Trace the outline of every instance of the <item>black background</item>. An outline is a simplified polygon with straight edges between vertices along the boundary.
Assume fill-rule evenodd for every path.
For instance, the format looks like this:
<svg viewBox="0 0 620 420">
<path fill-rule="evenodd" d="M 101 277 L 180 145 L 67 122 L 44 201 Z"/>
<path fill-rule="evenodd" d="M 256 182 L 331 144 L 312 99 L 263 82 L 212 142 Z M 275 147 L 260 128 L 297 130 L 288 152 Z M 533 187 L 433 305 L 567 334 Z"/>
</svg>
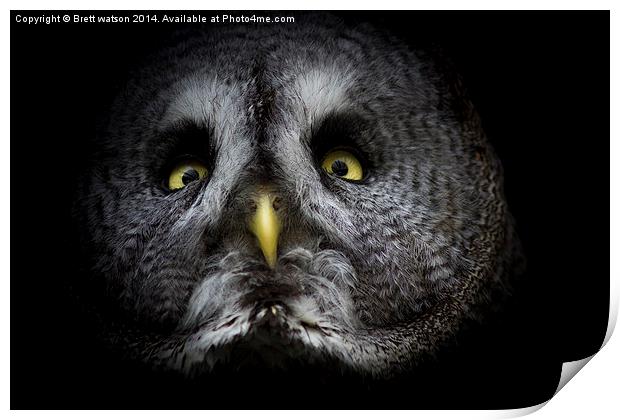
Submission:
<svg viewBox="0 0 620 420">
<path fill-rule="evenodd" d="M 338 12 L 345 21 L 368 21 L 387 28 L 413 45 L 438 44 L 462 75 L 492 143 L 504 164 L 507 197 L 528 257 L 528 275 L 516 288 L 515 304 L 508 309 L 508 321 L 494 327 L 490 338 L 478 341 L 475 335 L 463 340 L 463 352 L 446 355 L 444 363 L 420 374 L 425 386 L 406 382 L 399 384 L 400 395 L 388 386 L 373 389 L 371 398 L 353 395 L 334 400 L 322 399 L 320 389 L 311 399 L 278 399 L 248 403 L 231 393 L 231 399 L 193 399 L 166 389 L 157 389 L 102 352 L 88 331 L 88 325 L 74 309 L 65 285 L 76 278 L 70 212 L 73 186 L 90 139 L 94 137 L 97 114 L 102 113 L 129 68 L 181 25 L 143 24 L 72 24 L 28 25 L 15 23 L 15 15 L 61 14 L 65 12 L 11 12 L 11 408 L 59 408 L 254 407 L 513 408 L 535 405 L 553 396 L 563 362 L 587 357 L 600 349 L 607 325 L 609 294 L 608 248 L 609 238 L 609 12 Z"/>
</svg>

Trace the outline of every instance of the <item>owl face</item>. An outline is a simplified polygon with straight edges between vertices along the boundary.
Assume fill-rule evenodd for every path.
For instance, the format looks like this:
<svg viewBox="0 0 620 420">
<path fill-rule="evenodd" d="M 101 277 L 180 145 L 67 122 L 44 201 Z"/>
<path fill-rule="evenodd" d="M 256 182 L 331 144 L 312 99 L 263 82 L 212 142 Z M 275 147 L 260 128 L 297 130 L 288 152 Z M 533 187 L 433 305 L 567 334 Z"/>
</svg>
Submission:
<svg viewBox="0 0 620 420">
<path fill-rule="evenodd" d="M 365 27 L 353 30 L 336 23 L 301 22 L 293 27 L 227 27 L 212 33 L 185 32 L 132 75 L 110 111 L 107 126 L 99 131 L 91 170 L 84 180 L 76 207 L 96 303 L 104 315 L 103 335 L 127 356 L 190 375 L 206 373 L 234 359 L 238 366 L 250 359 L 278 367 L 290 360 L 312 363 L 330 360 L 341 367 L 376 375 L 390 375 L 415 365 L 416 361 L 446 344 L 466 319 L 481 318 L 492 291 L 504 288 L 512 260 L 512 228 L 501 191 L 500 166 L 486 142 L 470 103 L 461 96 L 457 81 L 442 73 L 424 54 L 413 52 L 398 41 Z"/>
</svg>

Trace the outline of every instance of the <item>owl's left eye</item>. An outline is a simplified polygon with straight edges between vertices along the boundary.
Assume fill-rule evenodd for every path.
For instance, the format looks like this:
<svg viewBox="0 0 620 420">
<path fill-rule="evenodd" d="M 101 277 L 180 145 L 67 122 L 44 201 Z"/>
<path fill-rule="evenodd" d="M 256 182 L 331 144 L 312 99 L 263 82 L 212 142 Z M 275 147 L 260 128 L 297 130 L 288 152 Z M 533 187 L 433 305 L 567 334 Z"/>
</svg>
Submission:
<svg viewBox="0 0 620 420">
<path fill-rule="evenodd" d="M 208 169 L 203 163 L 196 159 L 192 158 L 188 158 L 178 162 L 171 170 L 168 180 L 167 185 L 170 190 L 177 190 L 184 187 L 190 183 L 208 177 Z"/>
<path fill-rule="evenodd" d="M 346 150 L 340 149 L 336 149 L 327 153 L 323 159 L 321 165 L 326 172 L 346 180 L 353 181 L 358 181 L 362 180 L 364 176 L 364 172 L 362 164 L 354 154 Z"/>
</svg>

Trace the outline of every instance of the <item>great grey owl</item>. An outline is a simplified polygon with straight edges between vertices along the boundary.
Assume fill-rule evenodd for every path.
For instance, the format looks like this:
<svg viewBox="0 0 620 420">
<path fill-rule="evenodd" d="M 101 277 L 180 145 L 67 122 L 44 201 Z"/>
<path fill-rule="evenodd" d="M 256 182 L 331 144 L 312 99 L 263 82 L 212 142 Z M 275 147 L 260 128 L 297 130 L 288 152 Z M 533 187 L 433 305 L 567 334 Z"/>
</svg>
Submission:
<svg viewBox="0 0 620 420">
<path fill-rule="evenodd" d="M 80 288 L 98 317 L 103 341 L 127 358 L 144 362 L 149 368 L 197 378 L 219 370 L 257 366 L 279 369 L 293 363 L 328 367 L 335 374 L 353 372 L 372 378 L 389 378 L 416 367 L 449 343 L 467 322 L 482 322 L 510 291 L 510 281 L 520 264 L 518 240 L 503 196 L 501 166 L 458 79 L 429 55 L 367 25 L 349 27 L 332 19 L 307 19 L 288 25 L 235 25 L 183 31 L 129 77 L 97 135 L 89 170 L 81 184 L 75 206 L 85 265 L 89 274 Z"/>
</svg>

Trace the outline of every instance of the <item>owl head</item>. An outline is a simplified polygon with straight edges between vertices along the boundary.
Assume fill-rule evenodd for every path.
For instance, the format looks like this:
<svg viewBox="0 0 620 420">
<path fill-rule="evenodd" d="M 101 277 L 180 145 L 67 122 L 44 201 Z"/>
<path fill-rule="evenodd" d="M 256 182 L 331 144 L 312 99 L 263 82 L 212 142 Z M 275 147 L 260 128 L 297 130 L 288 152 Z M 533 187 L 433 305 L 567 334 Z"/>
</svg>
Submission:
<svg viewBox="0 0 620 420">
<path fill-rule="evenodd" d="M 204 375 L 231 364 L 281 367 L 291 363 L 322 364 L 384 378 L 410 369 L 448 344 L 467 321 L 484 321 L 498 296 L 506 295 L 518 252 L 517 241 L 502 191 L 501 166 L 486 140 L 479 121 L 458 80 L 429 55 L 367 25 L 352 28 L 330 19 L 303 19 L 292 25 L 235 25 L 181 32 L 130 76 L 99 129 L 89 169 L 80 186 L 75 208 L 87 273 L 82 286 L 99 315 L 102 338 L 126 357 L 189 376 Z"/>
</svg>

